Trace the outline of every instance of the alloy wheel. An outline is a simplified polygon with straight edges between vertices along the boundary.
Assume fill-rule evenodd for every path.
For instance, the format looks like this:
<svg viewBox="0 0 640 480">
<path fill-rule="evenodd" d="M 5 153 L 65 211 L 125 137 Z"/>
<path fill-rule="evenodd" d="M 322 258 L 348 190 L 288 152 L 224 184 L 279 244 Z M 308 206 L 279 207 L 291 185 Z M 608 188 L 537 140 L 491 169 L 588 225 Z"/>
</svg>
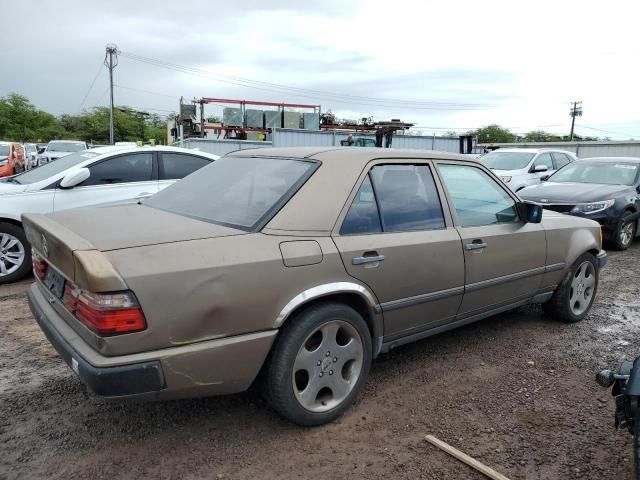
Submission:
<svg viewBox="0 0 640 480">
<path fill-rule="evenodd" d="M 19 239 L 12 235 L 7 233 L 0 233 L 0 276 L 5 276 L 11 274 L 20 268 L 25 259 L 25 250 L 23 245 Z"/>
<path fill-rule="evenodd" d="M 625 247 L 629 245 L 633 239 L 633 234 L 634 226 L 632 222 L 630 222 L 622 227 L 619 235 L 619 239 L 621 246 Z"/>
<path fill-rule="evenodd" d="M 596 278 L 594 265 L 590 261 L 585 261 L 577 268 L 571 282 L 570 296 L 569 300 L 572 313 L 577 316 L 582 315 L 589 307 L 593 298 L 596 282 Z"/>
<path fill-rule="evenodd" d="M 302 407 L 313 412 L 324 412 L 332 409 L 345 400 L 356 384 L 362 370 L 364 354 L 363 342 L 357 330 L 350 324 L 341 320 L 334 320 L 321 325 L 309 334 L 298 351 L 294 364 L 292 380 L 295 396 Z"/>
</svg>

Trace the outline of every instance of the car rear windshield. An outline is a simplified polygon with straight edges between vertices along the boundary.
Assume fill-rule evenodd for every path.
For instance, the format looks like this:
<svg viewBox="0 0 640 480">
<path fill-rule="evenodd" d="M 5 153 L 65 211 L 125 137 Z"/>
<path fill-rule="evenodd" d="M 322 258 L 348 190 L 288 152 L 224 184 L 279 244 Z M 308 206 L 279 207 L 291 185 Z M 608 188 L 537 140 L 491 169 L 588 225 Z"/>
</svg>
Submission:
<svg viewBox="0 0 640 480">
<path fill-rule="evenodd" d="M 256 231 L 266 224 L 312 174 L 318 165 L 316 161 L 280 158 L 239 157 L 229 156 L 221 159 L 197 171 L 145 201 L 145 205 L 193 218 L 248 231 Z"/>
<path fill-rule="evenodd" d="M 68 155 L 29 171 L 18 175 L 13 178 L 14 183 L 27 184 L 31 184 L 45 180 L 66 170 L 80 163 L 97 156 L 97 153 L 91 152 L 83 152 L 81 153 L 75 153 Z"/>
<path fill-rule="evenodd" d="M 81 151 L 86 149 L 86 145 L 83 143 L 56 142 L 51 142 L 47 147 L 47 151 L 52 152 L 76 152 Z"/>
<path fill-rule="evenodd" d="M 495 151 L 481 157 L 478 159 L 490 169 L 501 170 L 517 170 L 525 168 L 530 162 L 534 155 L 533 153 L 519 152 L 503 152 Z"/>
<path fill-rule="evenodd" d="M 633 164 L 627 163 L 606 162 L 598 163 L 582 162 L 578 161 L 564 167 L 549 178 L 549 181 L 564 183 L 585 183 L 594 184 L 623 185 L 630 186 L 634 184 L 638 171 L 638 166 Z"/>
</svg>

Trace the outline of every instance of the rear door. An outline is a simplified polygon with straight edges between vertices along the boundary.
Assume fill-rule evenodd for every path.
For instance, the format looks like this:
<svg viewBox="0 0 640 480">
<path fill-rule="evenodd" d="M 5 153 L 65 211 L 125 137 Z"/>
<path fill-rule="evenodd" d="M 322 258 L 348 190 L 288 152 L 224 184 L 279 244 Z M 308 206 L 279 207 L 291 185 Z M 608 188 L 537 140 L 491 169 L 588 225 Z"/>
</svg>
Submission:
<svg viewBox="0 0 640 480">
<path fill-rule="evenodd" d="M 210 164 L 212 160 L 198 156 L 184 153 L 168 152 L 159 152 L 159 180 L 158 185 L 160 190 L 168 186 L 203 167 Z"/>
<path fill-rule="evenodd" d="M 132 203 L 152 195 L 158 191 L 157 167 L 153 152 L 137 152 L 118 155 L 95 163 L 89 166 L 90 176 L 86 181 L 71 189 L 65 189 L 57 188 L 54 199 L 54 212 L 67 209 L 100 205 L 112 205 Z"/>
<path fill-rule="evenodd" d="M 515 198 L 499 181 L 479 166 L 459 163 L 438 162 L 438 171 L 446 188 L 453 215 L 463 244 L 465 264 L 465 292 L 459 313 L 460 319 L 527 299 L 537 293 L 545 270 L 546 254 L 546 237 L 542 224 L 526 223 L 518 216 Z"/>
<path fill-rule="evenodd" d="M 337 225 L 333 237 L 348 273 L 370 287 L 380 301 L 384 318 L 384 340 L 389 341 L 418 332 L 453 319 L 461 302 L 464 279 L 464 265 L 460 239 L 447 210 L 443 210 L 441 202 L 442 188 L 434 177 L 432 164 L 426 161 L 394 160 L 393 163 L 383 162 L 374 163 L 364 174 Z"/>
<path fill-rule="evenodd" d="M 555 170 L 557 170 L 563 167 L 571 162 L 572 160 L 569 156 L 562 152 L 553 152 L 553 156 L 555 164 Z"/>
</svg>

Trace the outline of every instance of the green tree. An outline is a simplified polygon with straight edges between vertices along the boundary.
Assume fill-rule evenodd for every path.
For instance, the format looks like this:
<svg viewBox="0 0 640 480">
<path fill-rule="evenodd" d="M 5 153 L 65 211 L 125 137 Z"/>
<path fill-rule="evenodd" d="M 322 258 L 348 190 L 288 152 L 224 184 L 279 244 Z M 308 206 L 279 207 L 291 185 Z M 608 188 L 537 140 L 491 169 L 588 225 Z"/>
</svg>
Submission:
<svg viewBox="0 0 640 480">
<path fill-rule="evenodd" d="M 2 139 L 25 142 L 29 140 L 46 141 L 64 136 L 64 129 L 53 115 L 39 110 L 25 97 L 16 93 L 12 93 L 5 97 L 0 98 L 0 138 Z"/>
<path fill-rule="evenodd" d="M 515 141 L 515 135 L 505 128 L 503 128 L 496 124 L 492 124 L 485 127 L 479 128 L 473 132 L 472 132 L 477 138 L 478 143 L 509 143 Z"/>
</svg>

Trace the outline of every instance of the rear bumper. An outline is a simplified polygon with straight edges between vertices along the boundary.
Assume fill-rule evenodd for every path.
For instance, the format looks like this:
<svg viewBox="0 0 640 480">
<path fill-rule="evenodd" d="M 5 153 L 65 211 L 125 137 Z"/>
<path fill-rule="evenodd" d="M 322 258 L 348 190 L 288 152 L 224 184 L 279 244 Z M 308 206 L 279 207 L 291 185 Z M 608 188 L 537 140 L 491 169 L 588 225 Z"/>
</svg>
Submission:
<svg viewBox="0 0 640 480">
<path fill-rule="evenodd" d="M 276 336 L 278 330 L 272 330 L 213 340 L 201 341 L 150 352 L 108 357 L 102 355 L 85 342 L 64 320 L 45 296 L 44 287 L 35 282 L 28 291 L 28 299 L 31 310 L 42 331 L 60 355 L 85 384 L 96 394 L 107 397 L 133 397 L 145 399 L 170 399 L 234 393 L 246 390 L 258 374 Z"/>
<path fill-rule="evenodd" d="M 608 258 L 607 253 L 603 250 L 601 250 L 596 257 L 598 270 L 602 269 L 607 263 L 608 262 Z"/>
<path fill-rule="evenodd" d="M 52 345 L 69 366 L 92 391 L 101 396 L 126 396 L 159 391 L 165 388 L 164 375 L 159 361 L 151 361 L 111 367 L 96 367 L 92 365 L 76 352 L 60 333 L 56 330 L 48 319 L 44 310 L 35 299 L 36 295 L 34 283 L 27 295 L 29 304 L 34 317 L 45 335 Z"/>
</svg>

